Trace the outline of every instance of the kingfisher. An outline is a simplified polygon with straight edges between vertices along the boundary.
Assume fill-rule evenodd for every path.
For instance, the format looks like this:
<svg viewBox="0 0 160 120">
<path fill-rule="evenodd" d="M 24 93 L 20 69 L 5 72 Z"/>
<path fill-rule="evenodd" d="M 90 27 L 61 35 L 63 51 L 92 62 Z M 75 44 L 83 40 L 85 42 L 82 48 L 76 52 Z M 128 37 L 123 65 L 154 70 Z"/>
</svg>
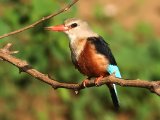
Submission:
<svg viewBox="0 0 160 120">
<path fill-rule="evenodd" d="M 83 74 L 88 77 L 88 79 L 83 81 L 82 83 L 85 88 L 89 79 L 94 78 L 95 78 L 95 85 L 98 85 L 99 81 L 103 79 L 103 78 L 112 74 L 115 74 L 115 77 L 120 78 L 121 78 L 121 75 L 115 59 L 112 53 L 108 43 L 99 35 L 91 29 L 87 22 L 80 19 L 75 18 L 71 18 L 64 21 L 64 24 L 55 26 L 46 27 L 47 30 L 62 32 L 66 33 L 68 35 L 69 39 L 69 45 L 71 53 L 71 57 L 72 61 L 75 66 L 75 68 L 79 70 L 79 72 Z M 107 84 L 108 87 L 110 92 L 113 103 L 116 109 L 120 108 L 119 107 L 119 100 L 118 98 L 115 84 Z"/>
</svg>

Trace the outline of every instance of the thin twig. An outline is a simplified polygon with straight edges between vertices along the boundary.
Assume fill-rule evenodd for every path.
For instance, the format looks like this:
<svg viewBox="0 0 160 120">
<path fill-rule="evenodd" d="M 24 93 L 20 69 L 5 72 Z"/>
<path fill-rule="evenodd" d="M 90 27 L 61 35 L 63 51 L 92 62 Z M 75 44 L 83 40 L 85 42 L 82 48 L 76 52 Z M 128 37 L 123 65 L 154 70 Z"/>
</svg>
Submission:
<svg viewBox="0 0 160 120">
<path fill-rule="evenodd" d="M 73 5 L 79 1 L 80 0 L 73 0 L 73 2 L 67 5 L 62 9 L 55 13 L 52 13 L 52 14 L 42 18 L 41 19 L 37 21 L 32 24 L 20 29 L 16 30 L 12 32 L 7 33 L 1 36 L 0 35 L 0 39 L 13 35 L 24 31 L 28 29 L 32 28 L 45 21 L 56 16 L 57 16 L 57 15 L 69 10 Z"/>
<path fill-rule="evenodd" d="M 10 51 L 11 44 L 9 42 L 4 48 L 0 49 L 0 59 L 1 59 L 10 63 L 19 68 L 20 72 L 24 72 L 27 73 L 37 79 L 50 85 L 55 89 L 60 88 L 73 89 L 76 93 L 82 89 L 84 89 L 84 87 L 81 83 L 79 84 L 74 83 L 76 84 L 66 83 L 61 83 L 53 79 L 52 79 L 47 75 L 40 72 L 35 69 L 32 68 L 27 62 L 17 58 L 11 55 L 12 53 L 16 53 L 14 51 Z M 114 83 L 115 84 L 122 86 L 134 87 L 145 88 L 156 94 L 160 96 L 160 81 L 155 81 L 137 80 L 129 80 L 121 79 L 117 78 L 112 75 L 106 77 L 102 80 L 99 83 L 100 87 L 102 85 Z M 86 85 L 88 87 L 95 87 L 94 80 L 90 80 Z"/>
</svg>

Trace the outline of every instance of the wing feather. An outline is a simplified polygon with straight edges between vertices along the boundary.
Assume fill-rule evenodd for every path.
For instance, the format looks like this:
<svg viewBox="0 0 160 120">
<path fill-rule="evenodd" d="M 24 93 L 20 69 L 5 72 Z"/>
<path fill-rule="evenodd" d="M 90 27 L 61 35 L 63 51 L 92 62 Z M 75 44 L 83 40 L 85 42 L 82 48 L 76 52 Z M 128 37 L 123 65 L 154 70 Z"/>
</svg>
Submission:
<svg viewBox="0 0 160 120">
<path fill-rule="evenodd" d="M 100 36 L 98 37 L 89 37 L 88 40 L 89 41 L 93 44 L 94 44 L 95 47 L 98 53 L 99 52 L 101 54 L 105 55 L 107 59 L 109 59 L 110 64 L 114 65 L 118 65 L 117 64 L 113 55 L 110 48 L 109 49 L 109 44 L 105 42 L 103 38 Z"/>
</svg>

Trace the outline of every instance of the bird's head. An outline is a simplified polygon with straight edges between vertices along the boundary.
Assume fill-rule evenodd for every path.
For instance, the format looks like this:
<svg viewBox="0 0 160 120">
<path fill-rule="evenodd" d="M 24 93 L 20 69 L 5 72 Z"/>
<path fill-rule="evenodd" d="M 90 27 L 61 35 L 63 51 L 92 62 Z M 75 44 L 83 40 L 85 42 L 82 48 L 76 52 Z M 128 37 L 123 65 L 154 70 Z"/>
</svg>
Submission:
<svg viewBox="0 0 160 120">
<path fill-rule="evenodd" d="M 64 24 L 55 26 L 47 27 L 45 28 L 48 30 L 62 32 L 66 33 L 69 37 L 71 41 L 73 41 L 77 39 L 81 39 L 89 37 L 97 37 L 98 35 L 91 30 L 87 22 L 84 21 L 79 19 L 73 18 L 69 19 L 68 19 L 64 21 Z"/>
</svg>

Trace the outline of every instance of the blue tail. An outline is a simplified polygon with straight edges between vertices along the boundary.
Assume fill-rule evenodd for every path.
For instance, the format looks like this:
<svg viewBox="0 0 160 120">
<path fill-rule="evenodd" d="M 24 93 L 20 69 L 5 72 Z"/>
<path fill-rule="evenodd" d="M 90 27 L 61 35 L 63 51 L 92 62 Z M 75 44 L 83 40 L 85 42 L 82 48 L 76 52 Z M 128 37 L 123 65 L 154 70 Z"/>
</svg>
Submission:
<svg viewBox="0 0 160 120">
<path fill-rule="evenodd" d="M 114 105 L 117 111 L 119 109 L 120 105 L 119 106 L 119 101 L 117 93 L 116 86 L 115 84 L 110 84 L 112 85 L 108 85 L 108 87 L 110 91 L 111 97 Z M 115 74 L 115 75 L 117 78 L 121 78 L 121 75 L 119 69 L 116 65 L 109 65 L 107 70 L 109 73 L 110 74 L 116 73 Z"/>
</svg>

